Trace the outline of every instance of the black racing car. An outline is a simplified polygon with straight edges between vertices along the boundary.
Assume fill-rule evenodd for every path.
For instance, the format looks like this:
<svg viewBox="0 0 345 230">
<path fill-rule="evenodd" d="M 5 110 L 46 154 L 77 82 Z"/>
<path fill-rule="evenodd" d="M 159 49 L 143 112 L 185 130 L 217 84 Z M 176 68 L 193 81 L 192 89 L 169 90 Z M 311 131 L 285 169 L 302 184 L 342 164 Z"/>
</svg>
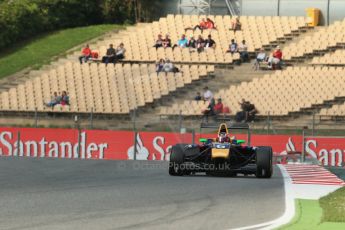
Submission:
<svg viewBox="0 0 345 230">
<path fill-rule="evenodd" d="M 177 144 L 172 147 L 170 156 L 169 169 L 169 174 L 172 176 L 178 176 L 189 175 L 196 172 L 204 172 L 208 175 L 216 175 L 235 176 L 239 173 L 247 175 L 248 174 L 254 174 L 259 178 L 270 178 L 273 172 L 272 161 L 272 148 L 268 146 L 262 146 L 254 147 L 250 145 L 250 130 L 248 124 L 243 123 L 235 124 L 230 124 L 229 128 L 225 122 L 219 125 L 205 124 L 201 124 L 201 128 L 218 128 L 218 134 L 217 138 L 209 139 L 200 138 L 201 144 Z M 233 137 L 232 139 L 229 135 L 233 129 L 243 129 L 247 130 L 247 146 L 244 140 L 237 140 Z"/>
</svg>

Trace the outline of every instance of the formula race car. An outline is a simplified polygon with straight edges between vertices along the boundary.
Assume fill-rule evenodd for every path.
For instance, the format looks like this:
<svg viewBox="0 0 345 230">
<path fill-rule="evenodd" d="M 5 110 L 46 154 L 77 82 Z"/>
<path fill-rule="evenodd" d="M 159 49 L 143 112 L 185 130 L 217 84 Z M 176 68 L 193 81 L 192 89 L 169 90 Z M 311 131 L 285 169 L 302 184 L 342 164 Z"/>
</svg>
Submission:
<svg viewBox="0 0 345 230">
<path fill-rule="evenodd" d="M 223 123 L 218 126 L 213 124 L 201 124 L 201 128 L 209 128 L 218 129 L 217 137 L 212 139 L 200 138 L 200 144 L 177 144 L 172 147 L 170 156 L 169 169 L 169 174 L 172 176 L 178 176 L 189 175 L 196 172 L 204 172 L 208 175 L 214 175 L 235 176 L 239 173 L 246 175 L 253 174 L 260 178 L 270 178 L 273 172 L 272 161 L 272 148 L 268 146 L 262 146 L 254 147 L 250 145 L 250 130 L 248 124 L 243 123 L 226 125 L 228 124 Z M 231 137 L 230 134 L 234 129 L 242 129 L 247 130 L 247 144 L 245 144 L 245 140 L 236 140 L 235 136 Z"/>
</svg>

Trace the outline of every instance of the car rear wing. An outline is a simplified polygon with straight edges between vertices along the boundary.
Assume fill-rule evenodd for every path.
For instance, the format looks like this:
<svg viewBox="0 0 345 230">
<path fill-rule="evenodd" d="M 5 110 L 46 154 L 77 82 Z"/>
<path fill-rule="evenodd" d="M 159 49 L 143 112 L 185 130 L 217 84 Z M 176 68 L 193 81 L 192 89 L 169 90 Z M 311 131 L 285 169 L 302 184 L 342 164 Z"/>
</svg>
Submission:
<svg viewBox="0 0 345 230">
<path fill-rule="evenodd" d="M 250 128 L 248 124 L 246 123 L 230 123 L 228 124 L 227 125 L 227 129 L 230 130 L 247 130 L 247 143 L 249 147 L 251 144 L 251 137 Z M 219 123 L 201 123 L 200 126 L 200 134 L 202 129 L 218 129 L 219 125 Z"/>
<path fill-rule="evenodd" d="M 229 130 L 234 129 L 242 129 L 249 130 L 250 128 L 248 124 L 246 123 L 229 123 L 231 124 L 227 124 L 227 126 Z M 201 123 L 200 127 L 201 129 L 204 128 L 217 128 L 219 127 L 219 123 Z"/>
</svg>

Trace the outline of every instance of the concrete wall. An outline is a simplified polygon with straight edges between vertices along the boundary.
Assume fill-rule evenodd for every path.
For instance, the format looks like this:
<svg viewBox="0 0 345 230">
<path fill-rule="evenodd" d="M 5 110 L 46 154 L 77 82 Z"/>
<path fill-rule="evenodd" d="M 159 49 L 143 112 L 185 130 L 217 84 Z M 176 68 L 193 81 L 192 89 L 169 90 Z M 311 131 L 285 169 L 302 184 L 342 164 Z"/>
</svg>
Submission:
<svg viewBox="0 0 345 230">
<path fill-rule="evenodd" d="M 321 10 L 320 21 L 321 25 L 326 25 L 336 20 L 342 20 L 345 16 L 345 0 L 241 0 L 241 9 L 242 15 L 272 16 L 276 15 L 285 16 L 306 16 L 305 8 L 317 8 Z"/>
</svg>

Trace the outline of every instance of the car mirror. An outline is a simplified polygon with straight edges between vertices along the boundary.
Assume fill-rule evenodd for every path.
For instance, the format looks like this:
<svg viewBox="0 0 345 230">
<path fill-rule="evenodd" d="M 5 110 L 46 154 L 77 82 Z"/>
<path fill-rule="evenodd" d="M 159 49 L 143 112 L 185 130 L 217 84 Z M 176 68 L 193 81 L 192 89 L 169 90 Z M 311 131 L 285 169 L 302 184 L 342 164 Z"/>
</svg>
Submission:
<svg viewBox="0 0 345 230">
<path fill-rule="evenodd" d="M 245 142 L 245 140 L 237 140 L 237 144 L 244 144 Z"/>
<path fill-rule="evenodd" d="M 208 140 L 205 138 L 201 138 L 200 137 L 199 142 L 204 143 L 206 143 Z"/>
</svg>

